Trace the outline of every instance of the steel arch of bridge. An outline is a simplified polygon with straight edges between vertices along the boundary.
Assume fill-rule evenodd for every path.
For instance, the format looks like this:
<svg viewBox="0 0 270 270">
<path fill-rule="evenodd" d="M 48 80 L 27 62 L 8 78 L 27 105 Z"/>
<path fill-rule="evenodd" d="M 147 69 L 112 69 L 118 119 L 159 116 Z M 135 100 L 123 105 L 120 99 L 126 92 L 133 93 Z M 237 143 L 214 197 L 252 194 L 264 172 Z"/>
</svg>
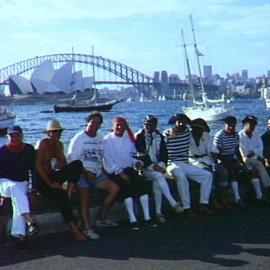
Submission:
<svg viewBox="0 0 270 270">
<path fill-rule="evenodd" d="M 103 69 L 112 73 L 119 77 L 126 82 L 131 84 L 136 87 L 139 91 L 143 92 L 146 96 L 150 96 L 153 88 L 153 78 L 142 73 L 126 65 L 121 63 L 101 56 L 97 56 L 84 54 L 69 54 L 56 54 L 41 56 L 37 56 L 33 58 L 22 61 L 5 67 L 0 69 L 0 84 L 8 84 L 9 76 L 14 75 L 19 75 L 28 71 L 37 68 L 43 61 L 50 60 L 54 63 L 62 62 L 65 63 L 72 62 L 77 63 L 81 63 L 97 67 Z"/>
</svg>

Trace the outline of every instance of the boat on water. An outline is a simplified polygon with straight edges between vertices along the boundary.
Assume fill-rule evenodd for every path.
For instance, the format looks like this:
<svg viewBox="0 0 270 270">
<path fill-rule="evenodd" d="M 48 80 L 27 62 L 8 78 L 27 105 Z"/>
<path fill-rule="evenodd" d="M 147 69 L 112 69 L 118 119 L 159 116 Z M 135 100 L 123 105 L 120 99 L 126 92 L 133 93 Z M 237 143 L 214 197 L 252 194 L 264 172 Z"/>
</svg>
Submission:
<svg viewBox="0 0 270 270">
<path fill-rule="evenodd" d="M 267 109 L 270 109 L 270 98 L 266 98 L 268 99 L 265 99 L 265 105 Z"/>
<path fill-rule="evenodd" d="M 1 135 L 6 134 L 8 128 L 14 125 L 16 117 L 16 115 L 13 111 L 9 111 L 5 108 L 4 107 L 0 107 L 0 133 Z"/>
<path fill-rule="evenodd" d="M 63 112 L 79 112 L 98 111 L 110 111 L 114 105 L 122 101 L 120 100 L 109 100 L 111 101 L 103 102 L 90 103 L 88 102 L 80 102 L 73 104 L 62 104 L 54 105 L 54 110 L 56 113 Z"/>
<path fill-rule="evenodd" d="M 84 100 L 80 100 L 77 95 L 77 94 L 73 88 L 74 84 L 70 85 L 72 89 L 75 93 L 71 99 L 68 99 L 60 100 L 58 104 L 55 104 L 53 108 L 55 113 L 66 112 L 80 112 L 101 111 L 109 111 L 111 110 L 113 106 L 122 101 L 122 99 L 105 100 L 101 100 L 98 96 L 97 90 L 95 87 L 95 67 L 93 64 L 93 95 L 91 99 Z M 94 49 L 92 45 L 92 54 L 94 57 Z M 73 73 L 74 75 L 75 68 L 73 65 Z M 72 49 L 72 53 L 74 54 L 73 47 Z"/>
<path fill-rule="evenodd" d="M 109 111 L 111 110 L 113 106 L 122 101 L 121 99 L 116 99 L 104 101 L 99 101 L 96 97 L 96 91 L 94 91 L 94 93 L 93 97 L 89 100 L 83 100 L 79 101 L 77 98 L 77 94 L 73 94 L 75 95 L 70 99 L 66 100 L 63 100 L 66 102 L 57 104 L 54 105 L 54 110 L 56 113 L 63 112 L 79 112 L 100 111 Z"/>
<path fill-rule="evenodd" d="M 139 102 L 151 102 L 151 100 L 145 97 L 143 93 L 140 94 Z"/>
<path fill-rule="evenodd" d="M 185 114 L 192 120 L 198 118 L 202 118 L 206 121 L 208 122 L 221 120 L 230 115 L 233 114 L 234 110 L 233 106 L 226 107 L 229 105 L 226 105 L 224 97 L 218 100 L 208 99 L 204 95 L 202 99 L 206 101 L 198 102 L 194 100 L 193 101 L 192 100 L 193 104 L 192 106 L 187 106 L 182 108 Z"/>
<path fill-rule="evenodd" d="M 261 93 L 261 95 L 265 103 L 265 105 L 266 109 L 270 109 L 270 86 L 266 87 L 263 87 L 260 89 Z"/>
<path fill-rule="evenodd" d="M 158 101 L 166 101 L 166 98 L 164 94 L 160 95 L 159 94 Z"/>
<path fill-rule="evenodd" d="M 190 88 L 192 97 L 191 104 L 187 104 L 182 107 L 183 112 L 192 120 L 198 118 L 202 118 L 206 121 L 215 121 L 224 119 L 227 116 L 233 113 L 234 107 L 230 104 L 230 100 L 225 100 L 224 94 L 221 99 L 208 99 L 207 95 L 205 91 L 202 76 L 200 61 L 199 57 L 204 55 L 198 50 L 195 33 L 193 25 L 192 17 L 190 14 L 190 19 L 192 30 L 194 46 L 197 63 L 199 74 L 199 80 L 201 91 L 202 100 L 198 101 L 195 98 L 193 81 L 192 79 L 189 61 L 187 53 L 186 45 L 183 30 L 182 31 L 182 37 L 187 67 L 188 73 L 189 86 Z"/>
</svg>

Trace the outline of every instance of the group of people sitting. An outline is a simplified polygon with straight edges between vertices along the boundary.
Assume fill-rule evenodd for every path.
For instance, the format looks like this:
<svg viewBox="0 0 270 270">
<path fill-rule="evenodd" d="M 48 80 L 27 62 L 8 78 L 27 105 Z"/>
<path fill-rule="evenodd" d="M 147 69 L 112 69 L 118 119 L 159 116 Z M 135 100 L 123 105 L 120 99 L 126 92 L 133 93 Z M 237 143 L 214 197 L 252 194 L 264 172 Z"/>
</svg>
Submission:
<svg viewBox="0 0 270 270">
<path fill-rule="evenodd" d="M 253 116 L 246 116 L 243 120 L 243 129 L 238 133 L 236 129 L 237 120 L 233 115 L 224 119 L 225 126 L 211 138 L 209 125 L 201 118 L 191 121 L 185 114 L 176 114 L 169 119 L 169 123 L 173 126 L 162 133 L 157 130 L 158 118 L 152 115 L 146 116 L 141 130 L 134 134 L 124 118 L 118 117 L 113 120 L 112 131 L 103 138 L 99 132 L 104 117 L 98 112 L 93 112 L 86 119 L 85 129 L 77 133 L 70 141 L 66 156 L 63 144 L 60 139 L 64 129 L 57 120 L 50 120 L 45 131 L 47 137 L 37 142 L 35 148 L 23 141 L 23 129 L 17 125 L 7 129 L 8 143 L 0 148 L 0 196 L 11 198 L 13 211 L 11 234 L 24 243 L 28 235 L 36 235 L 39 231 L 39 227 L 31 214 L 27 193 L 30 175 L 40 193 L 57 203 L 64 220 L 69 226 L 75 240 L 99 239 L 100 235 L 95 231 L 90 221 L 89 212 L 91 191 L 98 189 L 106 193 L 95 226 L 118 226 L 116 222 L 108 219 L 110 209 L 116 201 L 124 202 L 128 215 L 131 230 L 139 230 L 141 226 L 134 210 L 134 202 L 138 201 L 142 206 L 143 225 L 153 228 L 167 221 L 162 211 L 162 199 L 164 195 L 169 205 L 176 214 L 190 218 L 196 218 L 198 214 L 213 214 L 213 207 L 209 206 L 210 198 L 216 208 L 245 207 L 239 189 L 239 180 L 244 175 L 254 188 L 255 198 L 259 201 L 270 200 L 270 179 L 267 171 L 270 167 L 270 130 L 269 128 L 261 138 L 255 130 L 258 120 Z M 78 226 L 72 210 L 70 198 L 76 187 L 78 191 L 80 200 L 80 213 L 82 228 Z M 190 181 L 194 181 L 200 184 L 199 202 L 197 212 L 191 204 Z M 168 177 L 176 182 L 178 196 L 173 195 L 167 181 Z M 150 216 L 149 197 L 152 193 L 155 204 L 155 217 Z M 233 190 L 234 203 L 228 199 L 228 188 Z M 62 184 L 67 182 L 67 188 Z M 268 122 L 270 128 L 270 118 Z"/>
</svg>

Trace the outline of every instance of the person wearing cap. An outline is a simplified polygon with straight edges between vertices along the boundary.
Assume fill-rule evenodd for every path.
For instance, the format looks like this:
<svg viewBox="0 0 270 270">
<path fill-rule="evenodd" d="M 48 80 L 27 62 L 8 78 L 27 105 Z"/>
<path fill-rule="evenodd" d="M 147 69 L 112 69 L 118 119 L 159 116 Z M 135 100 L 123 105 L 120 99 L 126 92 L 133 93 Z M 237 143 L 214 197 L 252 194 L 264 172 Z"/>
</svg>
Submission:
<svg viewBox="0 0 270 270">
<path fill-rule="evenodd" d="M 85 129 L 74 135 L 70 142 L 68 149 L 68 160 L 72 161 L 78 159 L 82 161 L 84 170 L 79 182 L 80 202 L 80 207 L 84 230 L 83 232 L 86 237 L 92 240 L 96 240 L 101 237 L 95 232 L 90 223 L 89 214 L 90 192 L 96 189 L 100 190 L 106 193 L 106 197 L 100 209 L 99 217 L 96 221 L 96 225 L 100 227 L 114 227 L 118 225 L 117 223 L 109 219 L 108 218 L 109 212 L 113 204 L 116 200 L 119 190 L 118 186 L 104 174 L 102 162 L 103 156 L 103 138 L 98 132 L 103 122 L 103 116 L 98 112 L 94 112 L 87 116 Z"/>
<path fill-rule="evenodd" d="M 149 211 L 149 198 L 148 194 L 150 194 L 152 190 L 151 182 L 145 181 L 143 177 L 140 173 L 143 168 L 143 162 L 136 158 L 137 151 L 135 145 L 135 139 L 131 130 L 127 122 L 124 118 L 118 117 L 113 120 L 113 131 L 108 134 L 104 137 L 104 168 L 110 176 L 120 187 L 120 199 L 124 200 L 125 205 L 129 216 L 130 225 L 132 230 L 136 231 L 140 229 L 137 218 L 135 215 L 133 207 L 133 198 L 138 198 L 142 207 L 145 225 L 151 227 L 157 227 L 157 224 L 151 219 Z"/>
<path fill-rule="evenodd" d="M 210 129 L 206 121 L 202 118 L 198 118 L 191 121 L 191 133 L 189 153 L 189 162 L 193 165 L 203 169 L 205 169 L 213 173 L 213 178 L 214 182 L 213 187 L 213 195 L 212 197 L 213 201 L 213 205 L 217 208 L 232 208 L 227 201 L 228 172 L 218 163 L 215 157 L 216 150 L 213 146 L 213 142 L 210 136 Z"/>
<path fill-rule="evenodd" d="M 30 213 L 30 207 L 27 195 L 29 186 L 29 170 L 33 176 L 34 175 L 35 169 L 35 151 L 33 146 L 24 142 L 23 141 L 23 132 L 20 126 L 15 125 L 7 130 L 8 142 L 0 148 L 0 195 L 5 198 L 10 198 L 12 202 L 13 213 L 11 229 L 11 235 L 19 239 L 19 247 L 23 248 L 26 243 L 26 235 L 33 235 L 38 233 L 39 229 L 36 223 Z"/>
<path fill-rule="evenodd" d="M 244 128 L 239 132 L 240 142 L 240 151 L 243 159 L 245 163 L 251 172 L 251 182 L 254 188 L 256 196 L 256 199 L 261 200 L 263 196 L 261 187 L 261 183 L 266 190 L 268 198 L 270 198 L 270 178 L 264 165 L 263 150 L 263 143 L 261 138 L 255 129 L 258 122 L 257 118 L 251 115 L 245 117 L 242 121 Z"/>
<path fill-rule="evenodd" d="M 235 130 L 236 126 L 237 120 L 234 116 L 227 116 L 224 120 L 224 128 L 216 133 L 213 141 L 214 145 L 218 151 L 216 157 L 224 168 L 226 169 L 229 175 L 229 179 L 233 192 L 235 202 L 236 206 L 240 208 L 244 208 L 245 206 L 242 201 L 239 192 L 239 186 L 238 182 L 240 179 L 240 172 L 246 169 L 240 152 L 239 143 L 239 133 Z"/>
<path fill-rule="evenodd" d="M 169 123 L 175 126 L 164 131 L 163 135 L 165 136 L 166 145 L 168 150 L 168 165 L 167 170 L 168 174 L 172 176 L 177 182 L 177 187 L 179 194 L 184 210 L 184 215 L 190 218 L 195 218 L 196 214 L 191 210 L 191 203 L 189 185 L 189 180 L 192 180 L 200 184 L 200 202 L 199 211 L 202 213 L 212 214 L 212 211 L 208 207 L 211 191 L 213 178 L 212 173 L 206 170 L 197 167 L 193 165 L 188 162 L 190 142 L 191 134 L 190 129 L 186 126 L 191 123 L 190 119 L 184 114 L 177 114 L 170 118 Z"/>
<path fill-rule="evenodd" d="M 183 211 L 180 205 L 173 197 L 171 193 L 167 182 L 165 177 L 167 164 L 168 156 L 167 150 L 163 135 L 157 130 L 158 119 L 152 115 L 145 116 L 144 124 L 144 128 L 136 133 L 135 136 L 136 139 L 135 144 L 138 152 L 142 152 L 146 154 L 141 160 L 144 162 L 144 175 L 146 179 L 153 182 L 153 190 L 155 202 L 156 217 L 159 222 L 162 223 L 166 222 L 165 216 L 161 213 L 162 203 L 162 196 L 164 196 L 168 201 L 170 205 L 176 213 L 180 213 Z"/>
<path fill-rule="evenodd" d="M 71 191 L 75 184 L 78 182 L 83 169 L 82 164 L 79 160 L 74 161 L 68 164 L 65 156 L 63 143 L 60 141 L 61 135 L 64 129 L 57 120 L 51 120 L 47 122 L 47 127 L 44 132 L 47 136 L 47 138 L 42 139 L 36 143 L 37 156 L 36 163 L 36 169 L 38 173 L 38 188 L 40 192 L 50 199 L 57 202 L 64 220 L 69 226 L 73 235 L 76 240 L 86 240 L 85 236 L 81 233 L 76 224 L 76 221 L 72 211 L 72 206 L 70 200 Z M 68 193 L 63 187 L 63 183 L 67 181 L 68 183 Z"/>
</svg>

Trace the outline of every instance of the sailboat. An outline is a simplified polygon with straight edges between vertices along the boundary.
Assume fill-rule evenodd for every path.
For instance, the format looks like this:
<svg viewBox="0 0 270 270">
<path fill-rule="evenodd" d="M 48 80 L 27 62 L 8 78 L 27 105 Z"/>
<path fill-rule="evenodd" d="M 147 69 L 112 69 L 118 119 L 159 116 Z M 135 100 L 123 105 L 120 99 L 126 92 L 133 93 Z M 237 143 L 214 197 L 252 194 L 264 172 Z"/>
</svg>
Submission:
<svg viewBox="0 0 270 270">
<path fill-rule="evenodd" d="M 94 81 L 93 88 L 93 95 L 91 99 L 83 100 L 79 100 L 79 99 L 76 92 L 75 93 L 71 99 L 66 99 L 64 103 L 60 104 L 55 104 L 54 106 L 54 110 L 56 113 L 61 112 L 79 112 L 100 111 L 109 111 L 111 110 L 113 106 L 122 101 L 122 99 L 117 99 L 101 101 L 98 97 L 97 89 L 95 87 L 95 73 L 94 64 L 93 66 L 93 77 Z M 93 46 L 92 48 L 92 55 L 94 56 Z M 73 54 L 74 56 L 74 51 Z"/>
<path fill-rule="evenodd" d="M 159 101 L 166 101 L 166 98 L 164 94 L 160 94 L 162 95 L 159 95 L 158 100 Z"/>
<path fill-rule="evenodd" d="M 6 134 L 7 128 L 12 127 L 14 125 L 16 117 L 16 115 L 13 111 L 9 111 L 5 108 L 1 106 L 0 107 L 0 133 L 1 135 Z"/>
<path fill-rule="evenodd" d="M 139 98 L 139 102 L 151 102 L 151 100 L 146 98 L 143 93 L 141 93 Z"/>
<path fill-rule="evenodd" d="M 208 99 L 207 95 L 205 91 L 202 76 L 199 57 L 203 55 L 198 49 L 196 41 L 195 33 L 193 25 L 192 17 L 190 14 L 190 18 L 191 24 L 193 37 L 195 53 L 197 61 L 198 68 L 199 74 L 199 83 L 200 83 L 202 99 L 198 102 L 195 98 L 193 81 L 192 80 L 190 66 L 188 58 L 185 40 L 183 30 L 181 31 L 182 35 L 183 44 L 185 55 L 188 72 L 188 78 L 189 86 L 191 91 L 192 99 L 192 105 L 187 105 L 182 107 L 183 112 L 192 120 L 198 118 L 202 118 L 206 121 L 211 121 L 222 120 L 227 116 L 233 113 L 233 109 L 234 109 L 232 105 L 230 105 L 230 100 L 226 101 L 224 95 L 219 99 Z"/>
<path fill-rule="evenodd" d="M 73 97 L 63 104 L 58 104 L 54 105 L 54 110 L 56 113 L 61 112 L 79 112 L 100 111 L 109 111 L 111 110 L 113 106 L 122 101 L 121 99 L 116 99 L 105 101 L 98 101 L 96 93 L 96 89 L 94 89 L 94 94 L 92 98 L 88 100 L 85 100 L 79 101 L 77 97 L 77 96 L 76 92 Z"/>
<path fill-rule="evenodd" d="M 265 103 L 265 105 L 266 109 L 270 109 L 270 86 L 266 87 L 263 87 L 260 89 L 262 98 L 264 99 Z"/>
</svg>

